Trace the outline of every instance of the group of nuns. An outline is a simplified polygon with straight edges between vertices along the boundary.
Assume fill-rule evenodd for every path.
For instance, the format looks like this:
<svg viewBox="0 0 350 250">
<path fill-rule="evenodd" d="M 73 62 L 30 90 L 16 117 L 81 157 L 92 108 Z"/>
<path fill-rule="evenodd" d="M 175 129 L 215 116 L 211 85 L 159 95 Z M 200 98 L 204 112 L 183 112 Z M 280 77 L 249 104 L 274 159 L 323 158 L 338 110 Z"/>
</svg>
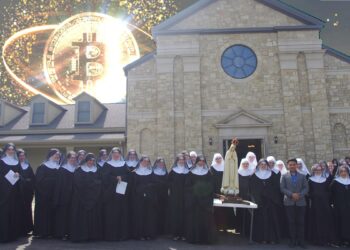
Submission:
<svg viewBox="0 0 350 250">
<path fill-rule="evenodd" d="M 108 155 L 107 149 L 101 149 L 97 158 L 92 153 L 88 153 L 83 150 L 77 152 L 71 151 L 63 157 L 59 150 L 54 148 L 49 150 L 46 159 L 37 169 L 35 175 L 27 160 L 25 150 L 17 149 L 12 142 L 4 146 L 0 162 L 0 242 L 9 242 L 28 235 L 32 233 L 35 238 L 56 238 L 76 242 L 105 240 L 106 241 L 121 241 L 129 239 L 150 240 L 160 235 L 171 234 L 174 240 L 180 240 L 192 243 L 213 243 L 214 227 L 213 214 L 213 197 L 214 191 L 212 175 L 204 157 L 197 156 L 195 152 L 179 154 L 169 174 L 164 159 L 160 157 L 156 159 L 152 166 L 149 156 L 143 156 L 139 158 L 135 150 L 130 150 L 124 160 L 121 150 L 115 146 Z M 35 198 L 34 221 L 32 217 L 32 203 Z M 223 171 L 222 165 L 219 171 Z"/>
<path fill-rule="evenodd" d="M 95 155 L 81 150 L 77 152 L 70 151 L 63 157 L 58 149 L 50 149 L 45 160 L 37 169 L 35 175 L 27 160 L 25 150 L 15 148 L 14 144 L 8 143 L 3 150 L 0 162 L 0 242 L 8 242 L 31 233 L 37 238 L 49 238 L 68 239 L 74 242 L 106 240 L 107 241 L 121 241 L 129 239 L 149 240 L 161 235 L 171 235 L 173 239 L 192 243 L 209 244 L 214 242 L 217 229 L 223 230 L 234 227 L 244 235 L 249 227 L 249 219 L 244 210 L 238 210 L 234 219 L 231 209 L 213 208 L 213 198 L 219 197 L 224 169 L 224 160 L 221 154 L 214 154 L 212 164 L 208 165 L 204 156 L 198 155 L 194 152 L 178 154 L 169 173 L 163 158 L 158 157 L 152 166 L 149 156 L 138 156 L 135 150 L 130 150 L 124 160 L 121 150 L 115 146 L 108 154 L 107 149 L 101 149 L 96 160 Z M 350 240 L 350 190 L 349 167 L 345 162 L 321 162 L 313 166 L 310 173 L 302 160 L 298 159 L 298 172 L 306 176 L 309 184 L 308 205 L 306 220 L 306 233 L 309 240 L 316 244 L 348 244 Z M 241 160 L 238 171 L 239 179 L 239 196 L 245 200 L 251 200 L 259 205 L 255 213 L 253 238 L 256 242 L 277 243 L 284 236 L 288 235 L 286 228 L 286 217 L 283 207 L 283 196 L 280 190 L 280 178 L 288 172 L 282 161 L 276 161 L 272 156 L 257 162 L 255 154 L 250 151 L 245 158 Z M 34 223 L 32 216 L 32 202 L 35 196 Z M 124 190 L 118 188 L 123 182 Z"/>
<path fill-rule="evenodd" d="M 321 246 L 349 246 L 350 238 L 350 180 L 349 175 L 350 163 L 349 159 L 337 161 L 336 159 L 328 162 L 322 161 L 312 166 L 310 173 L 303 160 L 297 157 L 297 172 L 302 175 L 305 179 L 307 193 L 305 195 L 306 205 L 305 213 L 299 217 L 305 220 L 299 224 L 305 226 L 300 231 L 303 235 L 310 243 Z M 286 194 L 282 192 L 282 177 L 290 172 L 281 160 L 276 161 L 274 157 L 270 156 L 257 162 L 254 153 L 249 152 L 245 158 L 241 160 L 238 171 L 239 177 L 239 194 L 243 199 L 255 202 L 259 206 L 254 215 L 253 241 L 257 242 L 274 244 L 279 242 L 282 238 L 286 238 L 291 235 L 289 231 L 290 227 L 283 200 Z M 304 243 L 299 246 L 305 247 Z"/>
</svg>

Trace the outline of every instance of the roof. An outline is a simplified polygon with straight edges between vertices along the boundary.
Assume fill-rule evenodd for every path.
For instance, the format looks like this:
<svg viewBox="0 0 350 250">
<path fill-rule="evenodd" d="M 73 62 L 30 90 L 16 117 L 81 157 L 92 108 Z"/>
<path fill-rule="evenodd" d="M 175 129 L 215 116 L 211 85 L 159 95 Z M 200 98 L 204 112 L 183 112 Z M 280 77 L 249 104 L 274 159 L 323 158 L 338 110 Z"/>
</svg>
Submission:
<svg viewBox="0 0 350 250">
<path fill-rule="evenodd" d="M 93 100 L 104 109 L 108 108 L 98 100 L 98 99 L 84 91 L 82 91 L 82 92 L 73 98 L 73 100 L 77 100 L 81 98 L 79 97 L 85 96 L 90 97 L 88 98 Z"/>
<path fill-rule="evenodd" d="M 276 10 L 296 19 L 309 26 L 313 26 L 316 28 L 320 28 L 326 23 L 322 20 L 309 14 L 291 6 L 278 0 L 255 0 Z M 172 26 L 173 26 L 194 13 L 206 7 L 211 4 L 212 4 L 219 0 L 200 0 L 195 3 L 189 7 L 183 10 L 156 26 L 152 30 L 152 35 L 155 37 L 161 32 L 166 30 Z"/>
<path fill-rule="evenodd" d="M 60 105 L 56 103 L 44 96 L 40 94 L 33 96 L 31 100 L 32 103 L 35 99 L 40 98 L 47 100 L 49 104 L 50 104 L 56 107 L 62 111 L 65 111 L 65 107 L 64 109 L 63 105 Z"/>
<path fill-rule="evenodd" d="M 128 71 L 154 58 L 156 54 L 156 51 L 153 51 L 153 52 L 146 54 L 137 60 L 129 64 L 124 67 L 124 72 L 126 76 L 128 75 Z"/>
<path fill-rule="evenodd" d="M 47 125 L 37 126 L 30 126 L 30 112 L 25 113 L 22 117 L 10 123 L 5 126 L 0 128 L 0 134 L 5 134 L 10 135 L 17 134 L 46 133 L 78 133 L 90 130 L 97 131 L 102 131 L 109 130 L 125 132 L 126 124 L 126 103 L 110 103 L 108 104 L 103 104 L 106 108 L 103 112 L 99 117 L 95 123 L 83 125 L 79 125 L 75 124 L 75 104 L 62 105 L 62 109 L 66 110 L 66 112 L 62 112 L 54 121 Z M 30 107 L 22 107 L 23 110 L 29 111 Z"/>
<path fill-rule="evenodd" d="M 4 103 L 6 105 L 10 106 L 15 109 L 21 112 L 22 113 L 28 112 L 27 111 L 23 109 L 23 108 L 12 103 L 8 101 L 1 99 L 0 102 Z"/>
<path fill-rule="evenodd" d="M 0 136 L 0 144 L 4 144 L 10 142 L 18 143 L 22 144 L 31 144 L 35 143 L 37 145 L 41 144 L 41 145 L 57 143 L 57 144 L 62 143 L 66 144 L 70 142 L 74 144 L 78 143 L 88 143 L 92 141 L 98 142 L 99 141 L 103 141 L 105 144 L 108 140 L 113 143 L 117 141 L 121 141 L 125 140 L 125 135 L 122 133 L 91 133 L 87 134 L 81 134 L 59 135 L 11 135 L 6 135 Z"/>
<path fill-rule="evenodd" d="M 334 56 L 339 59 L 344 61 L 350 63 L 350 56 L 346 54 L 335 49 L 323 44 L 322 47 L 322 48 L 326 50 L 326 54 L 327 53 Z"/>
</svg>

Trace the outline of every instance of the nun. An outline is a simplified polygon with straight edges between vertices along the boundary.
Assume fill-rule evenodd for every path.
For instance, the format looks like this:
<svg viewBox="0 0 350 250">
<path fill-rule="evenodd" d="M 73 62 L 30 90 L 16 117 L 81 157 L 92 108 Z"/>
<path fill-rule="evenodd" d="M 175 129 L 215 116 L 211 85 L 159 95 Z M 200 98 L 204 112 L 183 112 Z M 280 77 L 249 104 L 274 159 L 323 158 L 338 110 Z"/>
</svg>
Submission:
<svg viewBox="0 0 350 250">
<path fill-rule="evenodd" d="M 192 168 L 192 163 L 189 153 L 185 150 L 184 149 L 181 153 L 185 158 L 186 163 L 190 170 L 191 166 Z"/>
<path fill-rule="evenodd" d="M 82 161 L 84 160 L 87 153 L 85 150 L 82 149 L 78 151 L 77 154 L 77 162 L 80 167 Z"/>
<path fill-rule="evenodd" d="M 173 165 L 168 177 L 169 191 L 169 231 L 172 235 L 174 241 L 181 240 L 186 240 L 185 235 L 185 224 L 186 220 L 185 215 L 186 215 L 185 210 L 185 179 L 189 172 L 185 157 L 181 154 L 178 154 Z"/>
<path fill-rule="evenodd" d="M 279 197 L 280 197 L 280 184 L 281 174 L 278 168 L 276 168 L 276 161 L 274 157 L 273 156 L 269 156 L 268 158 L 267 156 L 267 160 L 269 168 L 271 171 L 272 176 L 273 180 L 273 188 L 276 196 Z M 282 203 L 280 204 L 281 208 L 282 209 Z"/>
<path fill-rule="evenodd" d="M 283 219 L 285 215 L 283 203 L 283 198 L 282 194 L 280 190 L 280 184 L 281 174 L 280 170 L 276 166 L 276 159 L 272 156 L 268 156 L 267 159 L 268 164 L 271 171 L 273 182 L 273 189 L 272 191 L 275 198 L 272 199 L 276 201 L 273 205 L 274 205 L 278 215 L 277 224 L 279 225 L 278 230 L 279 228 L 278 234 L 278 238 L 281 238 L 282 235 L 287 235 L 284 229 L 284 224 L 280 223 L 285 221 Z"/>
<path fill-rule="evenodd" d="M 125 161 L 126 159 L 126 163 L 130 171 L 136 170 L 135 169 L 139 161 L 137 152 L 135 151 L 137 150 L 131 149 L 130 149 L 127 155 Z"/>
<path fill-rule="evenodd" d="M 152 167 L 150 159 L 148 156 L 142 156 L 138 165 L 135 170 L 132 174 L 133 182 L 133 224 L 133 234 L 136 239 L 141 240 L 150 240 L 155 238 L 156 228 L 156 201 L 157 197 L 156 193 L 154 180 L 152 171 Z"/>
<path fill-rule="evenodd" d="M 337 171 L 337 166 L 334 162 L 334 160 L 330 161 L 328 161 L 327 164 L 327 166 L 329 174 L 328 178 L 329 178 L 331 182 L 334 178 Z"/>
<path fill-rule="evenodd" d="M 297 158 L 298 167 L 297 171 L 301 174 L 307 177 L 306 178 L 307 180 L 310 176 L 310 173 L 305 163 L 301 158 Z"/>
<path fill-rule="evenodd" d="M 217 154 L 214 154 L 210 170 L 213 176 L 214 184 L 214 193 L 219 194 L 220 194 L 221 190 L 222 181 L 224 168 L 224 161 L 222 155 L 219 153 L 215 153 Z"/>
<path fill-rule="evenodd" d="M 22 223 L 21 228 L 21 235 L 26 235 L 33 231 L 33 227 L 32 204 L 33 198 L 34 196 L 35 178 L 33 170 L 26 158 L 26 152 L 22 149 L 18 149 L 17 152 L 18 159 L 20 163 L 21 168 L 20 169 L 20 174 L 21 178 L 20 187 L 22 202 L 23 206 L 22 207 L 21 219 Z"/>
<path fill-rule="evenodd" d="M 69 225 L 71 209 L 72 198 L 73 190 L 73 179 L 74 173 L 77 167 L 77 154 L 73 151 L 67 152 L 67 154 L 61 166 L 58 170 L 57 178 L 57 182 L 55 187 L 54 200 L 55 210 L 54 237 L 60 239 L 67 240 L 69 237 Z"/>
<path fill-rule="evenodd" d="M 249 164 L 249 168 L 255 171 L 257 165 L 257 161 L 256 156 L 253 152 L 248 152 L 245 158 L 248 160 Z"/>
<path fill-rule="evenodd" d="M 186 159 L 187 160 L 187 164 L 190 169 L 195 165 L 195 162 L 197 157 L 197 153 L 195 151 L 191 151 L 189 154 L 189 159 L 190 160 Z"/>
<path fill-rule="evenodd" d="M 304 161 L 300 158 L 296 158 L 298 167 L 297 170 L 298 172 L 306 177 L 306 180 L 308 180 L 310 176 L 310 173 Z M 308 223 L 309 219 L 309 211 L 307 208 L 305 211 L 305 237 L 309 235 L 309 231 L 313 229 L 308 227 L 311 225 Z M 309 199 L 308 194 L 305 195 L 306 207 L 309 207 Z"/>
<path fill-rule="evenodd" d="M 274 168 L 274 172 L 279 172 L 280 174 L 280 179 L 278 180 L 279 184 L 278 191 L 279 189 L 279 195 L 281 204 L 281 208 L 278 215 L 279 216 L 280 234 L 281 238 L 287 238 L 289 235 L 288 231 L 288 227 L 284 226 L 288 223 L 287 222 L 286 212 L 283 206 L 283 200 L 284 196 L 282 192 L 280 192 L 280 180 L 284 174 L 285 175 L 288 172 L 284 162 L 281 160 L 277 160 Z"/>
<path fill-rule="evenodd" d="M 325 178 L 330 178 L 331 174 L 328 168 L 327 162 L 323 160 L 321 162 L 320 160 L 318 164 L 321 166 L 322 170 L 322 176 L 327 177 Z"/>
<path fill-rule="evenodd" d="M 13 143 L 9 143 L 4 146 L 3 151 L 0 162 L 0 243 L 8 242 L 12 241 L 16 239 L 20 236 L 21 224 L 20 217 L 23 203 L 21 202 L 20 195 L 20 177 L 21 169 L 16 153 L 16 148 Z"/>
<path fill-rule="evenodd" d="M 60 164 L 61 155 L 59 150 L 55 148 L 51 148 L 48 152 L 46 159 L 37 169 L 35 179 L 36 179 L 35 186 L 35 200 L 34 223 L 34 235 L 41 238 L 45 238 L 53 236 L 54 230 L 55 217 L 54 194 L 58 175 L 58 171 Z"/>
<path fill-rule="evenodd" d="M 100 169 L 101 168 L 103 167 L 105 162 L 108 160 L 108 156 L 107 149 L 100 149 L 98 156 L 97 165 Z"/>
<path fill-rule="evenodd" d="M 220 153 L 216 153 L 213 157 L 212 163 L 210 169 L 210 171 L 212 174 L 214 185 L 214 192 L 217 196 L 221 194 L 221 190 L 223 174 L 224 169 L 225 165 L 224 164 L 224 160 L 221 154 Z M 225 208 L 219 207 L 215 207 L 214 210 L 214 214 L 215 224 L 218 230 L 225 230 L 229 229 L 229 225 L 228 224 L 229 220 L 229 216 L 233 213 Z"/>
<path fill-rule="evenodd" d="M 73 193 L 71 210 L 70 229 L 70 237 L 71 241 L 76 242 L 100 240 L 103 238 L 103 229 L 102 206 L 101 198 L 102 190 L 102 183 L 100 174 L 96 165 L 96 160 L 93 153 L 88 153 L 82 161 L 80 167 L 74 172 L 73 183 Z M 117 227 L 120 225 L 114 225 Z"/>
<path fill-rule="evenodd" d="M 258 204 L 258 208 L 255 213 L 254 223 L 253 238 L 254 242 L 265 243 L 269 243 L 274 244 L 279 242 L 280 238 L 279 231 L 279 227 L 277 206 L 280 205 L 280 199 L 276 196 L 274 188 L 274 181 L 275 181 L 268 163 L 266 159 L 261 159 L 258 163 L 255 173 L 251 176 L 249 187 L 251 197 L 254 203 Z"/>
<path fill-rule="evenodd" d="M 246 158 L 242 158 L 238 169 L 239 187 L 239 197 L 240 197 L 244 200 L 250 200 L 250 198 L 249 185 L 251 176 L 254 174 L 254 170 L 250 168 L 249 167 L 249 162 Z M 244 235 L 248 235 L 250 222 L 250 217 L 246 209 L 238 209 L 237 212 L 237 218 L 239 227 L 239 231 L 243 233 Z"/>
<path fill-rule="evenodd" d="M 166 232 L 165 228 L 168 208 L 168 174 L 164 158 L 160 157 L 158 157 L 154 163 L 153 168 L 154 182 L 157 200 L 156 201 L 156 219 L 157 233 L 158 235 L 162 235 Z"/>
<path fill-rule="evenodd" d="M 336 233 L 339 241 L 342 246 L 350 247 L 350 211 L 350 188 L 349 167 L 345 164 L 338 167 L 337 173 L 334 180 L 333 180 L 331 185 L 332 199 L 334 203 L 335 215 Z"/>
<path fill-rule="evenodd" d="M 330 204 L 330 197 L 331 193 L 329 188 L 330 180 L 323 175 L 323 169 L 319 164 L 315 164 L 311 169 L 311 176 L 309 179 L 309 195 L 310 201 L 309 214 L 309 218 L 310 228 L 313 228 L 309 232 L 309 238 L 314 244 L 322 246 L 331 245 L 335 243 L 335 230 L 332 211 Z"/>
<path fill-rule="evenodd" d="M 121 149 L 117 147 L 113 147 L 109 155 L 108 160 L 101 170 L 103 184 L 104 224 L 104 239 L 108 241 L 117 241 L 129 239 L 129 196 L 131 183 L 130 182 L 130 172 L 126 162 L 123 160 Z M 127 183 L 125 193 L 117 192 L 117 185 L 122 182 Z"/>
<path fill-rule="evenodd" d="M 186 228 L 187 240 L 189 243 L 200 244 L 209 244 L 214 242 L 214 228 L 213 207 L 214 189 L 213 178 L 206 161 L 205 157 L 200 155 L 197 158 L 190 172 L 186 178 L 185 185 L 186 191 L 186 210 L 187 224 Z"/>
<path fill-rule="evenodd" d="M 282 176 L 286 174 L 288 172 L 286 167 L 283 161 L 282 160 L 278 160 L 276 161 L 276 165 L 275 169 L 279 171 L 281 173 L 281 177 Z"/>
</svg>

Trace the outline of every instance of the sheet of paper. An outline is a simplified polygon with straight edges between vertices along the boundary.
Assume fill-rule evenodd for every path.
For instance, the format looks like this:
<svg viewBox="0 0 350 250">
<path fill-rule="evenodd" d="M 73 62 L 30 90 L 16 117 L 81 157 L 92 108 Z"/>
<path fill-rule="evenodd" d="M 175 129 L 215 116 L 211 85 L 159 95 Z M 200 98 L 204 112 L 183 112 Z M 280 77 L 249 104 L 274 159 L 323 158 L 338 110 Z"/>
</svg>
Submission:
<svg viewBox="0 0 350 250">
<path fill-rule="evenodd" d="M 127 186 L 129 184 L 126 182 L 121 181 L 117 184 L 116 189 L 116 193 L 120 194 L 125 195 Z"/>
<path fill-rule="evenodd" d="M 214 204 L 222 204 L 222 201 L 219 199 L 214 199 Z"/>
<path fill-rule="evenodd" d="M 14 172 L 11 170 L 5 175 L 5 178 L 12 184 L 10 185 L 15 185 L 16 183 L 19 179 L 19 177 L 16 177 Z"/>
</svg>

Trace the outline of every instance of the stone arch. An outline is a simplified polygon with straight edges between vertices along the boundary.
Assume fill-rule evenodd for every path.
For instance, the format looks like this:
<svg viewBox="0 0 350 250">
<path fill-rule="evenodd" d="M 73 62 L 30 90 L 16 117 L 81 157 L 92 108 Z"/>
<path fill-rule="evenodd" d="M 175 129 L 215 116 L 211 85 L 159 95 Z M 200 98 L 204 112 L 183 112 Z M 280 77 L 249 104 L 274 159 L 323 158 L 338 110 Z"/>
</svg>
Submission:
<svg viewBox="0 0 350 250">
<path fill-rule="evenodd" d="M 151 130 L 147 128 L 143 129 L 142 129 L 140 133 L 140 154 L 144 154 L 150 156 L 150 157 L 153 156 L 154 152 L 154 143 L 155 139 Z"/>
<path fill-rule="evenodd" d="M 341 123 L 336 123 L 333 128 L 333 146 L 336 150 L 337 149 L 347 148 L 348 144 L 347 139 L 346 127 Z"/>
</svg>

